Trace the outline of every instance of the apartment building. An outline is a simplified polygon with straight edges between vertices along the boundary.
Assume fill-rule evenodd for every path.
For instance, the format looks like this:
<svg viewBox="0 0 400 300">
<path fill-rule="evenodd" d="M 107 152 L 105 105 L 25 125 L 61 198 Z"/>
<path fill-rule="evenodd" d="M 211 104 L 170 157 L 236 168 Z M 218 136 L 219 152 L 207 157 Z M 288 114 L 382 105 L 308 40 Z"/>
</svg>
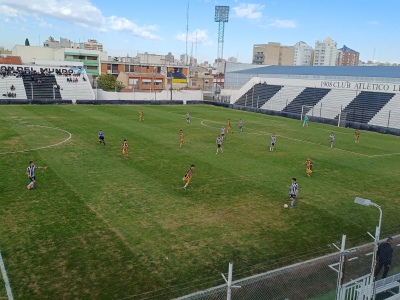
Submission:
<svg viewBox="0 0 400 300">
<path fill-rule="evenodd" d="M 295 48 L 292 46 L 284 46 L 277 42 L 270 42 L 267 44 L 257 44 L 253 45 L 253 61 L 252 59 L 253 64 L 266 65 L 283 65 L 290 66 L 294 64 L 294 54 Z"/>
</svg>

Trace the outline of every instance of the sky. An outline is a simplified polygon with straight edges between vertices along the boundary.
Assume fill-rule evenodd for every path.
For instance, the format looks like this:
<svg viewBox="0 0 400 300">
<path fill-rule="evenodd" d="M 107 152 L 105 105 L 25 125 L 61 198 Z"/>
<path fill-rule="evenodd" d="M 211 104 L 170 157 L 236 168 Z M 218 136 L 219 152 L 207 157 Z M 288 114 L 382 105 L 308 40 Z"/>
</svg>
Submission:
<svg viewBox="0 0 400 300">
<path fill-rule="evenodd" d="M 217 56 L 218 34 L 218 23 L 214 22 L 215 5 L 230 6 L 229 20 L 225 25 L 224 58 L 237 57 L 240 62 L 251 63 L 253 44 L 261 44 L 271 42 L 279 42 L 283 45 L 292 45 L 301 40 L 314 47 L 316 40 L 323 40 L 329 36 L 336 41 L 339 49 L 345 45 L 359 52 L 361 61 L 374 60 L 383 62 L 400 63 L 400 42 L 397 31 L 400 26 L 400 19 L 398 15 L 400 0 L 337 0 L 333 1 L 323 0 L 317 1 L 295 0 L 216 0 L 153 0 L 149 1 L 131 0 L 0 0 L 0 45 L 9 50 L 16 45 L 23 45 L 27 37 L 31 46 L 41 45 L 50 35 L 59 41 L 60 36 L 77 42 L 89 39 L 97 39 L 111 56 L 133 56 L 145 52 L 166 55 L 169 51 L 177 58 L 186 51 L 187 4 L 189 4 L 188 38 L 187 53 L 197 57 L 199 62 L 213 62 Z"/>
</svg>

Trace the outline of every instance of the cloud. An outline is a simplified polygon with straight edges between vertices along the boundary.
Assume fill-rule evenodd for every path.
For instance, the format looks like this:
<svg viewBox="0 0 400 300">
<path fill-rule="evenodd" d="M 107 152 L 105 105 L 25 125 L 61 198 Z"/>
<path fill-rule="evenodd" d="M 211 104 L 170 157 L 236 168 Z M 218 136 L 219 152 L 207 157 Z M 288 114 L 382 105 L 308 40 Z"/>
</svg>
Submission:
<svg viewBox="0 0 400 300">
<path fill-rule="evenodd" d="M 244 18 L 248 19 L 255 20 L 262 18 L 262 11 L 266 5 L 245 3 L 241 3 L 237 6 L 232 8 L 235 14 L 234 16 L 240 18 Z"/>
<path fill-rule="evenodd" d="M 115 31 L 124 32 L 130 33 L 130 34 L 148 39 L 155 40 L 159 40 L 160 38 L 156 35 L 151 32 L 156 30 L 156 26 L 139 26 L 128 19 L 114 16 L 113 16 L 106 18 L 106 26 L 104 27 L 111 29 Z"/>
<path fill-rule="evenodd" d="M 51 24 L 42 20 L 38 23 L 41 28 L 53 28 L 55 27 Z"/>
<path fill-rule="evenodd" d="M 192 32 L 188 34 L 188 43 L 196 43 L 196 42 L 201 45 L 211 45 L 214 43 L 209 39 L 208 35 L 208 31 L 204 29 L 205 30 L 199 29 L 197 29 Z M 186 33 L 179 32 L 174 36 L 174 40 L 175 39 L 182 42 L 186 42 Z"/>
<path fill-rule="evenodd" d="M 270 21 L 270 22 L 267 26 L 267 27 L 282 28 L 297 28 L 297 26 L 298 26 L 296 21 L 292 20 L 278 19 L 277 19 Z"/>
<path fill-rule="evenodd" d="M 155 25 L 149 26 L 141 26 L 125 18 L 114 16 L 104 16 L 100 9 L 91 3 L 90 0 L 4 0 L 0 0 L 0 14 L 6 17 L 29 16 L 39 18 L 49 18 L 68 23 L 72 23 L 82 27 L 89 28 L 101 31 L 110 31 L 125 32 L 142 38 L 155 40 L 160 39 L 154 32 L 156 29 Z"/>
<path fill-rule="evenodd" d="M 369 20 L 368 24 L 373 25 L 379 25 L 380 23 L 378 21 L 374 20 L 370 21 Z"/>
</svg>

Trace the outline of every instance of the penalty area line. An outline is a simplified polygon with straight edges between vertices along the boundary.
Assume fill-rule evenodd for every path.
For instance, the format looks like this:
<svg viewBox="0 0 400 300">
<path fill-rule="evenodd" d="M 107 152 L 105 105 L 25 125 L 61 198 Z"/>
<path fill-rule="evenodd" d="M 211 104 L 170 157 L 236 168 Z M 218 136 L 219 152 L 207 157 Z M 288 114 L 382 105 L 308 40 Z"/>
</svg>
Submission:
<svg viewBox="0 0 400 300">
<path fill-rule="evenodd" d="M 14 299 L 12 293 L 11 288 L 7 274 L 3 260 L 1 253 L 0 251 L 0 267 L 2 274 L 5 285 L 6 290 L 7 294 L 9 300 L 13 300 Z"/>
<path fill-rule="evenodd" d="M 68 141 L 72 138 L 72 134 L 69 132 L 65 130 L 58 128 L 45 126 L 39 125 L 26 125 L 29 127 L 39 127 L 57 130 L 67 133 L 69 136 L 68 138 L 58 143 L 50 145 L 39 147 L 31 149 L 27 149 L 18 151 L 5 152 L 1 152 L 0 155 L 8 154 L 12 154 L 28 152 L 44 149 L 55 147 L 60 145 Z"/>
</svg>

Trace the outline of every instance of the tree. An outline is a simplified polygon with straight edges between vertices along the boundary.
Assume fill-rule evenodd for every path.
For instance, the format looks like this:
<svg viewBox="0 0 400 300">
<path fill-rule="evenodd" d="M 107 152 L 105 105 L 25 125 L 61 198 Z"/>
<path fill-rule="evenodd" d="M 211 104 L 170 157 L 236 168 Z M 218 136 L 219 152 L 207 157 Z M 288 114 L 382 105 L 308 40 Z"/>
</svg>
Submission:
<svg viewBox="0 0 400 300">
<path fill-rule="evenodd" d="M 114 76 L 110 74 L 103 74 L 98 77 L 98 88 L 99 88 L 105 91 L 114 91 L 119 92 L 125 88 L 125 87 L 121 81 L 117 81 L 115 76 Z"/>
<path fill-rule="evenodd" d="M 30 44 L 28 38 L 26 38 L 25 42 L 25 46 L 30 46 Z"/>
<path fill-rule="evenodd" d="M 118 92 L 122 91 L 125 87 L 121 81 L 116 81 L 115 86 L 115 91 Z"/>
</svg>

